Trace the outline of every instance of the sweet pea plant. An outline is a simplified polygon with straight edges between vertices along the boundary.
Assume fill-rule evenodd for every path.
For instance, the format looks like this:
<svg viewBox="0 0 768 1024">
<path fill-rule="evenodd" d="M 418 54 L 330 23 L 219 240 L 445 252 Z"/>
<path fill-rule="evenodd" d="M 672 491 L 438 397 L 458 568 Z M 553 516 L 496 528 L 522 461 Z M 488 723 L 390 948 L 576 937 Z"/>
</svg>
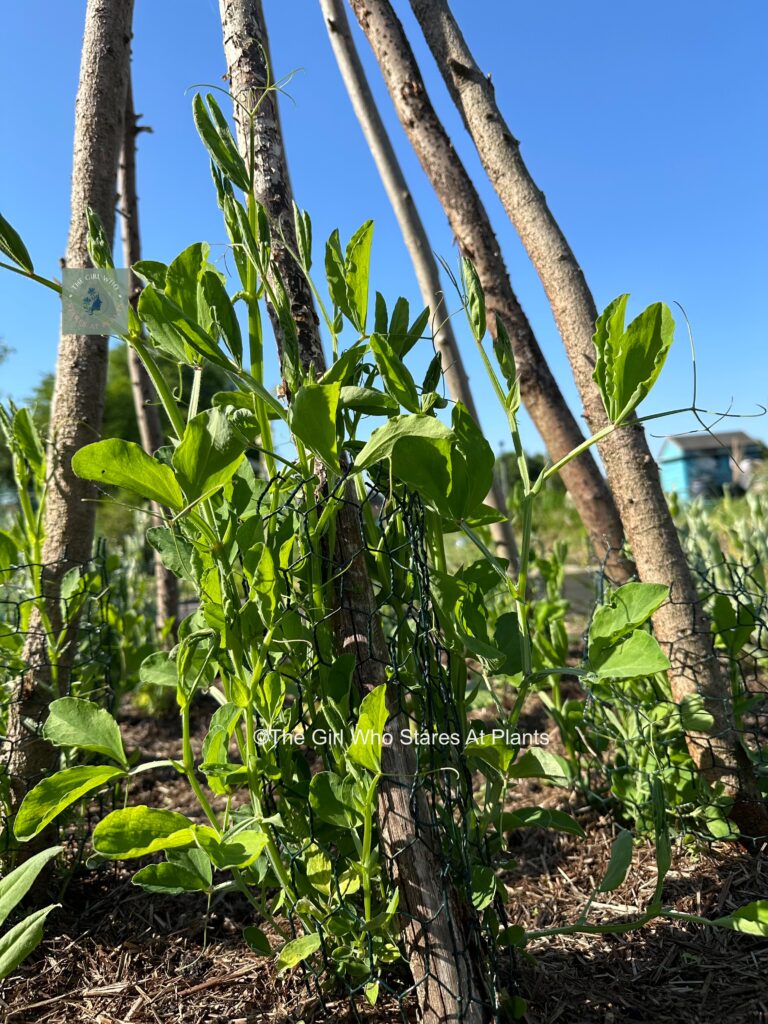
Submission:
<svg viewBox="0 0 768 1024">
<path fill-rule="evenodd" d="M 29 841 L 67 808 L 107 785 L 126 784 L 139 773 L 171 767 L 185 777 L 199 804 L 202 823 L 170 809 L 129 805 L 104 817 L 91 836 L 96 858 L 130 861 L 163 854 L 137 870 L 133 882 L 151 891 L 212 893 L 232 887 L 245 895 L 268 930 L 250 926 L 244 938 L 285 970 L 313 957 L 375 1002 L 385 967 L 401 959 L 398 891 L 382 853 L 376 808 L 392 714 L 384 685 L 368 688 L 357 679 L 355 654 L 338 648 L 334 625 L 348 566 L 334 557 L 341 512 L 355 498 L 365 561 L 387 645 L 387 679 L 397 687 L 400 717 L 417 752 L 414 786 L 449 778 L 434 790 L 441 856 L 465 888 L 489 939 L 504 947 L 542 935 L 507 925 L 502 904 L 505 833 L 534 823 L 583 834 L 569 815 L 533 807 L 505 810 L 508 788 L 516 778 L 539 777 L 563 785 L 570 779 L 566 761 L 540 748 L 522 749 L 497 730 L 473 736 L 469 710 L 480 675 L 506 677 L 518 694 L 502 725 L 514 732 L 526 695 L 541 679 L 576 672 L 589 680 L 628 680 L 664 672 L 668 663 L 645 623 L 667 595 L 664 587 L 631 583 L 614 593 L 592 622 L 587 660 L 581 670 L 555 663 L 535 669 L 529 573 L 531 526 L 542 483 L 597 438 L 530 480 L 517 425 L 519 391 L 512 350 L 501 321 L 494 326 L 497 372 L 483 346 L 487 327 L 482 288 L 469 261 L 461 266 L 465 307 L 494 388 L 508 418 L 524 491 L 519 565 L 514 573 L 487 549 L 482 531 L 496 513 L 484 504 L 494 469 L 494 453 L 464 407 L 442 398 L 439 355 L 418 384 L 405 362 L 414 346 L 428 344 L 429 311 L 412 316 L 403 298 L 390 309 L 378 293 L 369 324 L 369 269 L 373 224 L 367 221 L 343 248 L 335 231 L 325 248 L 326 297 L 312 275 L 312 230 L 308 214 L 295 210 L 296 261 L 310 283 L 334 353 L 328 370 L 305 363 L 288 298 L 273 258 L 274 230 L 252 195 L 253 168 L 241 156 L 213 96 L 195 97 L 194 120 L 208 152 L 238 282 L 234 296 L 204 242 L 190 245 L 169 265 L 145 260 L 132 268 L 145 284 L 126 338 L 144 362 L 172 428 L 172 445 L 151 455 L 119 438 L 97 442 L 77 452 L 72 465 L 80 477 L 129 490 L 166 510 L 147 537 L 174 573 L 195 589 L 200 607 L 181 623 L 176 648 L 151 655 L 141 667 L 144 680 L 174 688 L 182 725 L 182 758 L 141 764 L 126 752 L 116 720 L 87 701 L 67 696 L 52 702 L 44 735 L 63 750 L 66 766 L 29 792 L 14 821 L 16 838 Z M 653 305 L 624 330 L 625 295 L 610 305 L 596 326 L 597 375 L 614 428 L 625 422 L 656 380 L 673 337 L 667 307 Z M 660 881 L 651 906 L 633 924 L 588 924 L 591 899 L 578 923 L 561 930 L 624 930 L 663 914 L 662 886 L 671 853 L 660 794 L 654 798 Z M 266 301 L 281 339 L 282 400 L 265 385 L 262 310 Z M 198 759 L 191 740 L 190 708 L 203 691 L 218 702 Z M 157 368 L 158 354 L 194 369 L 186 409 Z M 449 574 L 444 536 L 461 530 L 477 550 L 477 559 Z M 14 270 L 39 280 L 19 236 L 2 221 L 2 247 Z M 618 887 L 631 864 L 632 839 L 621 832 L 601 892 Z M 211 363 L 224 370 L 232 388 L 215 394 L 211 408 L 198 409 L 200 376 Z M 766 907 L 755 905 L 718 923 L 748 931 L 765 929 Z M 96 266 L 112 265 L 99 223 L 91 217 L 91 255 Z M 511 605 L 490 633 L 484 608 L 501 587 Z M 293 439 L 294 457 L 277 454 L 274 425 Z M 405 510 L 417 508 L 419 537 Z M 457 743 L 429 742 L 456 734 Z"/>
</svg>

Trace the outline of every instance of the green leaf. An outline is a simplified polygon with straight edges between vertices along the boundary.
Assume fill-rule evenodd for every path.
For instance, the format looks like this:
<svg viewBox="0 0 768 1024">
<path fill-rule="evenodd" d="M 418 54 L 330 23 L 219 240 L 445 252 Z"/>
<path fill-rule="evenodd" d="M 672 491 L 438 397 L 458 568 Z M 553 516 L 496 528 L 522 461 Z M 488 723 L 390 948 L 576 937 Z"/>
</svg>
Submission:
<svg viewBox="0 0 768 1024">
<path fill-rule="evenodd" d="M 195 830 L 196 842 L 219 870 L 225 870 L 235 868 L 245 868 L 253 864 L 260 856 L 268 844 L 269 836 L 264 832 L 251 829 L 238 831 L 230 836 L 218 837 L 212 829 L 204 827 Z"/>
<path fill-rule="evenodd" d="M 338 228 L 331 233 L 326 245 L 325 260 L 325 271 L 330 295 L 335 307 L 339 309 L 348 319 L 352 320 L 353 315 L 349 302 L 346 280 L 345 269 Z"/>
<path fill-rule="evenodd" d="M 516 750 L 501 737 L 488 733 L 466 744 L 464 750 L 465 756 L 479 761 L 489 766 L 499 772 L 505 774 L 511 763 Z"/>
<path fill-rule="evenodd" d="M 707 732 L 712 729 L 715 724 L 715 718 L 707 709 L 705 701 L 701 694 L 687 694 L 679 704 L 681 726 L 685 732 Z"/>
<path fill-rule="evenodd" d="M 138 305 L 138 313 L 148 330 L 152 341 L 174 361 L 192 365 L 199 365 L 201 356 L 230 371 L 233 365 L 216 343 L 193 318 L 188 315 L 163 292 L 149 284 L 142 291 Z M 172 264 L 168 272 L 170 278 Z"/>
<path fill-rule="evenodd" d="M 45 449 L 38 428 L 33 419 L 29 409 L 23 407 L 16 410 L 13 417 L 12 424 L 13 436 L 20 449 L 25 460 L 29 463 L 36 475 L 40 476 L 44 472 L 46 458 Z"/>
<path fill-rule="evenodd" d="M 200 137 L 214 162 L 235 186 L 246 192 L 250 189 L 248 174 L 245 163 L 241 157 L 230 131 L 214 97 L 210 93 L 206 97 L 208 108 L 199 93 L 193 97 L 193 119 Z"/>
<path fill-rule="evenodd" d="M 180 443 L 173 455 L 172 461 L 187 502 L 192 502 L 211 495 L 231 480 L 244 458 L 243 442 L 231 426 L 226 410 L 218 406 L 199 414 L 187 423 Z"/>
<path fill-rule="evenodd" d="M 24 798 L 17 814 L 14 826 L 14 834 L 18 840 L 27 841 L 39 833 L 56 817 L 64 810 L 82 797 L 119 777 L 125 774 L 122 769 L 109 766 L 77 766 L 64 769 L 38 783 Z"/>
<path fill-rule="evenodd" d="M 355 461 L 355 470 L 367 468 L 381 461 L 391 459 L 397 447 L 402 443 L 406 444 L 416 438 L 421 438 L 444 445 L 443 451 L 449 453 L 451 443 L 455 442 L 455 436 L 451 430 L 433 417 L 417 415 L 395 417 L 373 431 L 369 440 L 360 451 Z"/>
<path fill-rule="evenodd" d="M 493 868 L 487 866 L 477 865 L 472 869 L 471 884 L 471 901 L 475 910 L 479 912 L 487 908 L 493 901 L 497 891 L 497 883 Z"/>
<path fill-rule="evenodd" d="M 379 335 L 375 334 L 370 337 L 370 346 L 380 372 L 385 389 L 399 404 L 410 412 L 417 414 L 420 410 L 419 397 L 412 375 L 386 339 Z"/>
<path fill-rule="evenodd" d="M 717 646 L 728 651 L 731 657 L 736 657 L 748 641 L 759 624 L 759 620 L 754 608 L 742 600 L 733 601 L 727 594 L 717 594 L 713 600 L 711 614 L 712 630 L 715 635 Z"/>
<path fill-rule="evenodd" d="M 216 333 L 220 334 L 238 366 L 242 368 L 243 352 L 243 345 L 240 327 L 234 307 L 219 274 L 206 270 L 199 279 L 198 305 L 205 309 L 208 323 L 202 325 L 211 333 L 210 323 L 216 325 Z"/>
<path fill-rule="evenodd" d="M 398 413 L 400 408 L 399 403 L 389 395 L 375 389 L 353 386 L 341 386 L 339 394 L 339 405 L 343 408 L 347 408 L 370 415 L 389 415 Z"/>
<path fill-rule="evenodd" d="M 29 273 L 34 273 L 34 266 L 28 251 L 21 238 L 12 226 L 0 214 L 0 251 L 20 267 Z"/>
<path fill-rule="evenodd" d="M 309 273 L 312 263 L 312 229 L 311 220 L 309 214 L 305 211 L 300 210 L 296 203 L 293 202 L 294 225 L 297 241 L 298 251 L 302 267 Z"/>
<path fill-rule="evenodd" d="M 448 496 L 450 510 L 456 519 L 465 519 L 480 508 L 492 485 L 495 459 L 492 449 L 466 408 L 461 402 L 456 402 L 452 412 L 452 426 L 457 442 L 451 449 L 451 488 Z"/>
<path fill-rule="evenodd" d="M 461 261 L 462 280 L 466 297 L 466 312 L 469 323 L 476 341 L 481 342 L 487 330 L 484 292 L 475 267 L 470 259 L 463 257 Z"/>
<path fill-rule="evenodd" d="M 126 860 L 141 857 L 154 852 L 190 846 L 194 841 L 194 832 L 192 822 L 182 814 L 167 810 L 156 809 L 141 805 L 113 811 L 96 826 L 92 838 L 94 850 L 102 856 L 116 860 Z"/>
<path fill-rule="evenodd" d="M 165 290 L 168 266 L 162 262 L 149 260 L 141 260 L 133 264 L 131 268 L 136 276 L 145 284 L 151 284 L 161 290 Z"/>
<path fill-rule="evenodd" d="M 363 335 L 366 331 L 371 247 L 374 225 L 369 219 L 355 233 L 348 244 L 345 257 L 344 274 L 349 306 L 353 315 L 352 319 L 355 326 Z"/>
<path fill-rule="evenodd" d="M 207 892 L 211 885 L 196 872 L 177 864 L 166 862 L 152 864 L 142 868 L 134 874 L 131 880 L 133 884 L 139 886 L 147 891 L 168 894 L 177 894 L 196 891 Z"/>
<path fill-rule="evenodd" d="M 589 630 L 590 649 L 595 645 L 602 648 L 609 646 L 644 624 L 659 607 L 669 598 L 669 588 L 665 585 L 632 582 L 620 587 L 610 596 L 609 600 L 595 611 Z"/>
<path fill-rule="evenodd" d="M 589 666 L 599 679 L 631 679 L 650 675 L 668 670 L 670 666 L 669 661 L 662 651 L 654 637 L 642 630 L 637 630 L 614 647 L 600 650 L 594 657 L 590 650 Z"/>
<path fill-rule="evenodd" d="M 312 933 L 287 942 L 282 948 L 277 958 L 276 965 L 279 974 L 298 965 L 321 947 L 321 936 L 317 933 Z"/>
<path fill-rule="evenodd" d="M 505 326 L 497 313 L 495 319 L 496 330 L 493 342 L 493 349 L 503 377 L 509 389 L 507 404 L 508 410 L 511 404 L 510 397 L 514 394 L 519 395 L 519 384 L 514 354 L 509 336 Z M 517 406 L 510 411 L 517 412 Z"/>
<path fill-rule="evenodd" d="M 608 416 L 613 423 L 618 423 L 625 419 L 648 394 L 660 373 L 673 340 L 675 325 L 668 307 L 661 303 L 652 304 L 624 329 L 626 307 L 629 296 L 625 294 L 611 302 L 598 319 L 593 340 L 597 355 L 593 377 L 599 387 Z"/>
<path fill-rule="evenodd" d="M 570 773 L 567 761 L 560 756 L 552 753 L 541 747 L 534 746 L 529 748 L 511 764 L 507 772 L 509 778 L 547 778 L 556 783 L 563 784 L 569 781 Z"/>
<path fill-rule="evenodd" d="M 260 955 L 271 956 L 273 951 L 272 950 L 267 935 L 259 928 L 255 926 L 247 926 L 243 932 L 243 936 L 246 942 L 252 951 Z"/>
<path fill-rule="evenodd" d="M 358 721 L 354 731 L 353 738 L 347 750 L 348 756 L 357 763 L 378 775 L 381 770 L 382 739 L 389 713 L 386 704 L 386 684 L 376 687 L 365 696 L 361 703 Z"/>
<path fill-rule="evenodd" d="M 582 826 L 569 815 L 561 811 L 540 807 L 518 808 L 511 814 L 508 820 L 505 815 L 505 828 L 535 827 L 555 830 L 584 838 L 586 834 Z"/>
<path fill-rule="evenodd" d="M 291 403 L 290 420 L 291 430 L 326 466 L 336 473 L 340 473 L 337 439 L 336 419 L 340 393 L 340 383 L 329 384 L 306 384 L 299 388 Z"/>
<path fill-rule="evenodd" d="M 145 498 L 177 511 L 184 507 L 184 497 L 172 470 L 144 452 L 140 445 L 117 438 L 111 438 L 85 446 L 76 452 L 72 460 L 72 468 L 77 476 L 104 484 L 125 488 Z"/>
<path fill-rule="evenodd" d="M 106 709 L 98 707 L 89 701 L 71 697 L 65 697 L 51 702 L 49 714 L 43 729 L 43 736 L 56 746 L 63 747 L 73 747 L 101 754 L 115 761 L 124 767 L 128 765 L 119 728 L 116 722 Z"/>
<path fill-rule="evenodd" d="M 310 782 L 309 793 L 310 806 L 318 819 L 329 824 L 344 828 L 355 827 L 363 821 L 363 805 L 355 780 L 350 778 L 342 779 L 329 772 L 320 772 L 313 776 Z"/>
<path fill-rule="evenodd" d="M 768 937 L 768 900 L 758 900 L 743 907 L 726 916 L 713 920 L 714 924 L 742 933 L 764 937 Z"/>
<path fill-rule="evenodd" d="M 176 530 L 165 527 L 150 527 L 145 534 L 150 544 L 159 554 L 164 565 L 176 576 L 194 583 L 193 557 L 194 549 L 191 543 Z"/>
<path fill-rule="evenodd" d="M 7 531 L 0 530 L 0 569 L 5 570 L 13 565 L 16 561 L 19 549 L 17 543 Z"/>
<path fill-rule="evenodd" d="M 618 888 L 624 881 L 632 860 L 633 848 L 633 836 L 628 830 L 620 829 L 613 841 L 609 863 L 604 876 L 598 888 L 598 892 L 611 892 Z"/>
<path fill-rule="evenodd" d="M 143 660 L 139 668 L 139 679 L 140 683 L 176 689 L 178 683 L 178 674 L 175 661 L 171 660 L 166 652 L 155 652 Z"/>
<path fill-rule="evenodd" d="M 55 904 L 33 912 L 0 937 L 0 979 L 7 977 L 37 946 L 42 939 L 43 925 L 47 917 L 60 904 Z"/>
<path fill-rule="evenodd" d="M 42 851 L 34 855 L 3 877 L 0 881 L 0 924 L 4 923 L 10 913 L 20 902 L 29 890 L 43 867 L 62 851 L 61 845 Z"/>
<path fill-rule="evenodd" d="M 499 616 L 496 623 L 493 640 L 494 646 L 503 652 L 505 656 L 505 660 L 496 673 L 511 676 L 522 671 L 522 643 L 517 612 L 507 612 Z"/>
<path fill-rule="evenodd" d="M 198 292 L 199 282 L 208 265 L 209 245 L 204 242 L 196 242 L 184 249 L 169 265 L 166 272 L 164 295 L 171 303 L 187 317 L 195 323 L 198 319 Z"/>
<path fill-rule="evenodd" d="M 357 375 L 356 371 L 367 350 L 367 343 L 363 341 L 355 343 L 343 352 L 323 375 L 320 380 L 321 384 L 330 384 L 338 382 L 343 385 L 347 382 L 354 380 Z"/>
</svg>

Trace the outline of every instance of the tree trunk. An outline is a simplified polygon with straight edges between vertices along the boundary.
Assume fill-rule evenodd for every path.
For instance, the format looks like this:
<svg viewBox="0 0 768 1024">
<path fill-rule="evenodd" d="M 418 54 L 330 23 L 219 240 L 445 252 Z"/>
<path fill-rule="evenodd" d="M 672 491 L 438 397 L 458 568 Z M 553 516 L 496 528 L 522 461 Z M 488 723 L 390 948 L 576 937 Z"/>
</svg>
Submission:
<svg viewBox="0 0 768 1024">
<path fill-rule="evenodd" d="M 490 330 L 495 332 L 495 313 L 501 318 L 510 335 L 517 364 L 522 398 L 554 462 L 582 443 L 584 436 L 565 402 L 515 294 L 485 208 L 432 105 L 404 30 L 388 0 L 349 0 L 374 52 L 396 109 L 416 153 L 439 198 L 463 254 L 473 260 L 484 289 Z M 624 536 L 612 496 L 592 456 L 587 452 L 564 468 L 562 477 L 599 557 L 605 555 L 607 568 L 613 579 L 623 582 L 631 576 L 632 566 L 620 555 Z"/>
<path fill-rule="evenodd" d="M 716 722 L 710 734 L 689 734 L 688 743 L 691 756 L 710 782 L 722 781 L 736 798 L 733 818 L 748 835 L 768 835 L 768 813 L 734 726 L 729 686 L 713 649 L 710 627 L 703 610 L 661 487 L 657 466 L 651 455 L 642 426 L 632 425 L 610 434 L 600 445 L 600 451 L 641 580 L 668 584 L 672 598 L 653 617 L 655 633 L 671 660 L 670 680 L 675 701 L 700 692 Z M 536 268 L 546 292 L 571 363 L 588 424 L 594 434 L 608 423 L 602 400 L 592 376 L 595 356 L 593 336 L 598 312 L 580 265 L 521 157 L 520 150 L 499 109 L 490 79 L 481 73 L 445 0 L 411 0 L 411 5 L 450 92 L 459 109 L 489 177 Z"/>
<path fill-rule="evenodd" d="M 395 152 L 377 107 L 356 48 L 342 0 L 319 0 L 326 26 L 344 84 L 396 216 L 407 248 L 411 257 L 423 302 L 431 310 L 435 347 L 442 357 L 443 373 L 451 398 L 465 406 L 476 423 L 480 421 L 462 357 L 447 310 L 437 264 L 427 234 Z M 506 519 L 489 527 L 500 556 L 507 559 L 511 569 L 518 564 L 517 547 L 511 523 Z M 507 499 L 499 480 L 495 479 L 486 502 L 507 516 Z"/>
<path fill-rule="evenodd" d="M 400 716 L 398 693 L 390 684 L 388 694 L 393 742 L 387 750 L 379 793 L 378 816 L 382 845 L 400 892 L 403 934 L 422 1020 L 430 1024 L 461 1020 L 476 1024 L 484 1019 L 482 988 L 474 982 L 477 965 L 468 954 L 473 936 L 462 934 L 461 917 L 448 911 L 457 900 L 429 838 L 432 817 L 423 789 L 413 786 L 416 767 L 413 749 L 400 743 L 400 731 L 406 727 Z M 364 544 L 354 489 L 349 486 L 339 515 L 334 560 L 337 566 L 339 606 L 333 622 L 340 651 L 355 651 L 358 660 L 357 677 L 361 691 L 386 681 L 384 666 L 388 659 L 366 563 Z M 289 246 L 296 251 L 290 186 L 274 93 L 259 105 L 253 134 L 257 172 L 254 194 L 266 208 L 274 238 L 281 230 Z M 263 89 L 267 76 L 268 43 L 260 0 L 220 0 L 225 50 L 233 94 L 241 103 L 251 90 Z M 312 362 L 319 373 L 326 367 L 309 286 L 287 249 L 282 246 L 272 249 L 299 327 L 300 355 L 306 368 Z M 240 114 L 239 133 L 241 149 L 247 155 L 248 137 Z M 372 625 L 375 650 L 368 650 L 368 634 Z"/>
<path fill-rule="evenodd" d="M 141 259 L 141 250 L 136 171 L 136 140 L 139 133 L 150 129 L 140 128 L 134 109 L 130 79 L 127 88 L 123 139 L 118 182 L 120 202 L 123 260 L 128 268 Z M 143 363 L 131 346 L 127 346 L 128 365 L 135 411 L 143 449 L 150 455 L 163 446 L 165 440 L 156 393 Z M 154 551 L 155 606 L 155 619 L 158 636 L 171 624 L 164 646 L 169 647 L 175 642 L 178 619 L 178 582 L 176 576 L 165 566 L 159 553 Z M 135 307 L 140 293 L 140 283 L 133 274 L 131 280 L 131 302 Z M 156 503 L 151 503 L 152 515 L 162 522 L 163 509 Z"/>
<path fill-rule="evenodd" d="M 61 335 L 49 431 L 42 590 L 54 634 L 63 628 L 58 597 L 62 575 L 73 566 L 82 566 L 91 559 L 95 514 L 95 487 L 72 473 L 71 458 L 83 445 L 98 440 L 103 414 L 107 366 L 107 337 Z M 117 171 L 128 74 L 133 0 L 88 0 L 76 105 L 71 202 L 71 218 L 65 265 L 72 269 L 91 267 L 87 246 L 86 207 L 92 207 L 100 217 L 110 243 L 113 237 Z M 71 629 L 57 663 L 55 681 L 49 660 L 47 638 L 38 613 L 34 612 L 24 651 L 26 670 L 9 710 L 8 741 L 10 747 L 9 768 L 14 804 L 52 766 L 53 750 L 38 731 L 51 697 L 65 693 L 77 641 L 76 625 Z"/>
</svg>

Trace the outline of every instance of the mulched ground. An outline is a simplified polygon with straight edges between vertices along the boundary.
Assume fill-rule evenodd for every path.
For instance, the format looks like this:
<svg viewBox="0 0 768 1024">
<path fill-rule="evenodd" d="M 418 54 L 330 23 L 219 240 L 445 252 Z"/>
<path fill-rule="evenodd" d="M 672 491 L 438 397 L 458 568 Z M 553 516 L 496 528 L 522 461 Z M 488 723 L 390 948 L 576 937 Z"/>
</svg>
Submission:
<svg viewBox="0 0 768 1024">
<path fill-rule="evenodd" d="M 204 900 L 193 897 L 151 897 L 132 886 L 126 870 L 109 868 L 77 875 L 62 897 L 63 906 L 50 917 L 42 945 L 0 988 L 0 1013 L 7 1024 L 251 1024 L 258 1022 L 341 1022 L 358 1019 L 387 1023 L 413 1018 L 410 1010 L 382 997 L 374 1011 L 357 1006 L 357 1019 L 343 999 L 319 992 L 298 974 L 278 979 L 271 961 L 249 951 L 242 942 L 242 927 L 254 921 L 245 901 L 229 896 L 214 903 L 204 937 Z M 564 936 L 532 944 L 515 965 L 519 994 L 528 1000 L 528 1024 L 639 1024 L 768 1024 L 768 941 L 664 921 L 623 936 Z M 534 929 L 576 921 L 585 899 L 605 870 L 614 828 L 612 821 L 577 805 L 574 798 L 530 780 L 519 795 L 520 802 L 559 806 L 575 814 L 588 831 L 588 841 L 535 829 L 512 833 L 509 851 L 516 864 L 506 878 L 510 920 Z M 768 859 L 764 853 L 754 857 L 729 844 L 716 844 L 705 850 L 677 850 L 665 889 L 665 903 L 681 910 L 715 917 L 768 894 Z M 644 907 L 656 879 L 651 845 L 640 846 L 626 884 L 593 905 L 592 921 L 619 919 Z M 179 744 L 174 726 L 138 717 L 128 724 L 132 741 L 155 757 L 176 756 Z M 184 800 L 186 786 L 159 772 L 153 780 L 143 776 L 141 799 L 191 812 Z"/>
</svg>

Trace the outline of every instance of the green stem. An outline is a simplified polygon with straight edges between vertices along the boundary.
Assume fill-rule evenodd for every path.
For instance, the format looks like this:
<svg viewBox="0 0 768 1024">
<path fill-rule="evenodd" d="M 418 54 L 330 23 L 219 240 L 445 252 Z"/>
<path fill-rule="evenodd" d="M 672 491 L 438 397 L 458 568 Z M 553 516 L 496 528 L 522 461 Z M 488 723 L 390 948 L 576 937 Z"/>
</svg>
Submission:
<svg viewBox="0 0 768 1024">
<path fill-rule="evenodd" d="M 143 339 L 135 334 L 126 339 L 134 349 L 143 363 L 159 397 L 176 436 L 179 440 L 184 435 L 185 423 L 171 390 L 158 365 L 149 351 Z"/>
</svg>

